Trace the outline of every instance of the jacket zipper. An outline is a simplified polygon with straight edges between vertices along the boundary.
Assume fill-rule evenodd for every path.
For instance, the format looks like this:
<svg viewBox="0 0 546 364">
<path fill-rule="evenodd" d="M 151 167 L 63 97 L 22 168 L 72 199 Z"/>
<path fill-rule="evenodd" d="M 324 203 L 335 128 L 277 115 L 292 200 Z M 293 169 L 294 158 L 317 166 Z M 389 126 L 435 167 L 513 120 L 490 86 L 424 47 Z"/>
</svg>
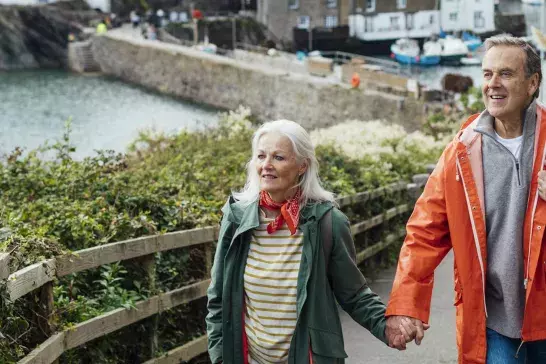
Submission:
<svg viewBox="0 0 546 364">
<path fill-rule="evenodd" d="M 457 171 L 456 176 L 457 181 L 461 180 L 463 184 L 463 189 L 465 194 L 469 216 L 471 223 L 476 248 L 479 262 L 481 270 L 483 291 L 483 296 L 484 308 L 486 317 L 488 317 L 486 300 L 485 293 L 485 273 L 483 259 L 481 254 L 481 250 L 479 244 L 478 236 L 473 215 L 472 213 L 472 209 L 463 176 L 462 175 L 462 169 L 460 165 L 458 157 L 457 156 L 456 161 Z"/>
<path fill-rule="evenodd" d="M 519 187 L 521 187 L 522 183 L 521 184 L 520 167 L 519 158 L 516 158 L 512 152 L 505 146 L 501 143 L 499 142 L 493 137 L 486 133 L 482 133 L 482 135 L 484 135 L 492 139 L 496 144 L 500 146 L 508 152 L 515 164 L 517 175 L 518 188 Z M 520 150 L 519 155 L 521 156 L 522 153 L 524 140 L 522 140 L 522 146 Z"/>
</svg>

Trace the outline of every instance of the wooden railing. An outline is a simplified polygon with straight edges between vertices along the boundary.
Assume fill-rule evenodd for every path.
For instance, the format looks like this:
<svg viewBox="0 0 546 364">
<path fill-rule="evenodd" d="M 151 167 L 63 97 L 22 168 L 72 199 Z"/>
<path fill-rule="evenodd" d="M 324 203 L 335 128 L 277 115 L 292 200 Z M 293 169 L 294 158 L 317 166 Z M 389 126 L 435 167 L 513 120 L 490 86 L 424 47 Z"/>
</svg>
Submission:
<svg viewBox="0 0 546 364">
<path fill-rule="evenodd" d="M 218 227 L 206 227 L 134 239 L 103 245 L 42 261 L 10 274 L 8 266 L 9 254 L 0 254 L 0 279 L 6 279 L 7 291 L 11 300 L 14 301 L 40 288 L 41 305 L 46 310 L 40 314 L 46 321 L 51 320 L 53 309 L 53 280 L 74 273 L 111 263 L 138 258 L 141 265 L 145 267 L 149 277 L 155 277 L 155 253 L 202 244 L 205 246 L 206 271 L 210 272 L 213 256 L 214 243 L 218 237 Z M 136 322 L 205 296 L 210 279 L 205 279 L 193 284 L 154 296 L 136 303 L 134 309 L 120 308 L 78 324 L 70 328 L 53 334 L 18 363 L 34 363 L 47 364 L 55 362 L 65 351 L 78 347 L 95 339 L 106 335 Z M 358 205 L 394 193 L 406 191 L 409 197 L 405 203 L 387 210 L 366 220 L 351 225 L 352 235 L 357 235 L 411 210 L 415 199 L 425 182 L 427 174 L 414 177 L 414 183 L 396 183 L 370 191 L 342 197 L 337 200 L 341 208 Z M 189 360 L 206 351 L 206 336 L 202 336 L 159 357 L 150 359 L 146 364 L 173 363 Z M 403 238 L 404 229 L 389 234 L 381 241 L 377 241 L 356 254 L 359 264 Z M 156 287 L 149 287 L 153 293 Z"/>
</svg>

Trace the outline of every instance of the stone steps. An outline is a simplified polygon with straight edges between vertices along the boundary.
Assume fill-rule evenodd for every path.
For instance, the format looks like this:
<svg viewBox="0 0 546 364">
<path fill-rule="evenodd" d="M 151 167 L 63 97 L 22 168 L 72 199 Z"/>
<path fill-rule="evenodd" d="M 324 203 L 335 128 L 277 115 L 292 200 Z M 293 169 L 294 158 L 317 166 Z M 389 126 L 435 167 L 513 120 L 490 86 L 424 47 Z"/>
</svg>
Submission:
<svg viewBox="0 0 546 364">
<path fill-rule="evenodd" d="M 71 70 L 82 73 L 89 72 L 97 72 L 101 70 L 99 65 L 94 56 L 91 45 L 91 41 L 85 41 L 83 42 L 75 42 L 69 43 L 68 55 L 69 61 L 69 66 Z"/>
</svg>

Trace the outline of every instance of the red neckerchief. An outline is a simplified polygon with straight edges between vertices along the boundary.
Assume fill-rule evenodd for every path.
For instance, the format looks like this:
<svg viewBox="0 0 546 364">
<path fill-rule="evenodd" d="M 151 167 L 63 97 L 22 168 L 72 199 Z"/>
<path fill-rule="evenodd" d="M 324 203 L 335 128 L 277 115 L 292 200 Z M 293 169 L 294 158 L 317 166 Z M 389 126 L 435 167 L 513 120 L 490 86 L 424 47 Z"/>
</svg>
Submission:
<svg viewBox="0 0 546 364">
<path fill-rule="evenodd" d="M 280 210 L 280 214 L 266 227 L 269 234 L 273 233 L 283 226 L 285 220 L 292 236 L 296 233 L 299 221 L 299 217 L 300 207 L 299 202 L 301 195 L 301 191 L 298 187 L 298 189 L 292 198 L 282 203 L 275 202 L 266 191 L 261 191 L 259 205 L 268 209 L 275 210 Z"/>
</svg>

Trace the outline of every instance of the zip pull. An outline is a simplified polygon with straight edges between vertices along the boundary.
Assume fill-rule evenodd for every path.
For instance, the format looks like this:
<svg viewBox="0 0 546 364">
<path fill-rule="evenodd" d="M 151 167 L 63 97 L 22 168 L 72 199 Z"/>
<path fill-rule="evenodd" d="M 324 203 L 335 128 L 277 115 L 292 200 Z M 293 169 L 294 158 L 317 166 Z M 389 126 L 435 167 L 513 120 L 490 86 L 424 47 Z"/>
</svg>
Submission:
<svg viewBox="0 0 546 364">
<path fill-rule="evenodd" d="M 527 289 L 528 281 L 528 280 L 526 277 L 524 280 L 524 288 Z"/>
<path fill-rule="evenodd" d="M 456 175 L 456 181 L 459 182 L 460 180 L 459 174 L 457 170 Z"/>
</svg>

